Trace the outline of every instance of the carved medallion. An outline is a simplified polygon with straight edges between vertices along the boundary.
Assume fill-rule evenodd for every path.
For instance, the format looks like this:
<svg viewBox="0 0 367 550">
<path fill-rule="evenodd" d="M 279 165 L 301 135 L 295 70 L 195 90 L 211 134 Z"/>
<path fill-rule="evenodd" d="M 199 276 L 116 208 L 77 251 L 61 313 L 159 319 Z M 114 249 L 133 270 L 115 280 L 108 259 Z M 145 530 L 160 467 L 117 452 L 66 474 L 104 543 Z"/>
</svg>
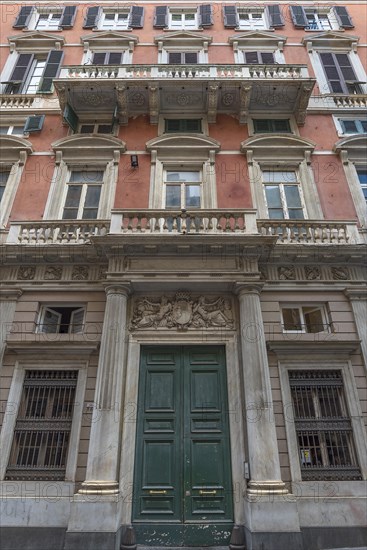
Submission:
<svg viewBox="0 0 367 550">
<path fill-rule="evenodd" d="M 332 276 L 334 280 L 345 280 L 349 279 L 350 275 L 349 276 L 349 271 L 347 267 L 331 267 Z"/>
<path fill-rule="evenodd" d="M 282 266 L 278 267 L 278 275 L 280 280 L 293 280 L 296 278 L 295 271 L 295 267 L 292 265 L 288 266 Z"/>
<path fill-rule="evenodd" d="M 45 271 L 44 278 L 46 280 L 60 280 L 62 275 L 62 266 L 48 266 Z"/>
<path fill-rule="evenodd" d="M 35 275 L 35 267 L 33 266 L 23 266 L 18 268 L 18 279 L 23 280 L 30 280 L 34 279 Z"/>
<path fill-rule="evenodd" d="M 89 270 L 88 266 L 80 265 L 78 265 L 73 267 L 72 276 L 72 280 L 87 280 L 88 278 Z"/>
<path fill-rule="evenodd" d="M 308 280 L 320 280 L 321 278 L 321 271 L 319 267 L 317 266 L 305 266 L 305 272 L 307 281 Z"/>
</svg>

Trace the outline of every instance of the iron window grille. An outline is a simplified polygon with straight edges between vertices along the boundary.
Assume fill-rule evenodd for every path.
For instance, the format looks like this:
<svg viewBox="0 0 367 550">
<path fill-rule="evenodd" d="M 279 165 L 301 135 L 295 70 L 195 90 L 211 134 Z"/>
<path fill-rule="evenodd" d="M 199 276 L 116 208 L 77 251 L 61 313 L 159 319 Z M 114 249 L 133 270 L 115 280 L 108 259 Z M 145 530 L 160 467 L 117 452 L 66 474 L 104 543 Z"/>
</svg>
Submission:
<svg viewBox="0 0 367 550">
<path fill-rule="evenodd" d="M 356 456 L 351 423 L 347 410 L 345 398 L 341 371 L 336 370 L 300 371 L 289 371 L 289 376 L 296 432 L 297 434 L 302 480 L 361 480 L 361 475 Z"/>
<path fill-rule="evenodd" d="M 63 480 L 65 475 L 74 404 L 78 371 L 66 371 L 26 370 L 20 406 L 15 428 L 9 462 L 5 480 Z"/>
</svg>

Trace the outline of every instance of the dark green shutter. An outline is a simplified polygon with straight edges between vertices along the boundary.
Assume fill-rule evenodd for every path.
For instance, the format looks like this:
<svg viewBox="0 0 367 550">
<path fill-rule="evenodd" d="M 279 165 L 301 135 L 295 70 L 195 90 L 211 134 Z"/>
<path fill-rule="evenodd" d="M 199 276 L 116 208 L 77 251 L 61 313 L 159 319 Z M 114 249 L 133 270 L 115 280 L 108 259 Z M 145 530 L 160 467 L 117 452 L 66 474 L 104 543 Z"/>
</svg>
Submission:
<svg viewBox="0 0 367 550">
<path fill-rule="evenodd" d="M 155 12 L 153 26 L 156 28 L 163 28 L 167 27 L 168 23 L 168 7 L 166 6 L 158 6 L 155 8 Z"/>
<path fill-rule="evenodd" d="M 95 28 L 97 24 L 97 21 L 100 15 L 100 10 L 102 9 L 98 6 L 94 6 L 88 8 L 86 16 L 84 21 L 83 28 L 87 29 L 91 28 Z"/>
<path fill-rule="evenodd" d="M 231 6 L 224 6 L 223 8 L 223 12 L 224 26 L 227 28 L 235 28 L 238 26 L 238 22 L 237 9 L 235 5 Z"/>
<path fill-rule="evenodd" d="M 309 26 L 309 21 L 308 21 L 304 7 L 296 5 L 297 6 L 290 6 L 290 11 L 293 23 L 295 27 L 300 28 L 304 28 L 308 26 Z"/>
<path fill-rule="evenodd" d="M 34 58 L 34 54 L 19 54 L 16 64 L 6 87 L 5 93 L 14 93 L 12 94 L 20 93 L 25 79 L 26 78 Z"/>
<path fill-rule="evenodd" d="M 23 131 L 25 133 L 29 133 L 39 131 L 42 129 L 45 117 L 45 115 L 32 115 L 34 116 L 29 116 L 26 121 Z"/>
<path fill-rule="evenodd" d="M 142 28 L 144 23 L 144 8 L 140 6 L 132 6 L 130 12 L 130 16 L 129 27 L 134 28 Z"/>
<path fill-rule="evenodd" d="M 265 9 L 267 13 L 271 28 L 276 28 L 283 27 L 284 25 L 284 18 L 281 11 L 280 5 L 276 4 L 272 5 L 267 5 Z"/>
<path fill-rule="evenodd" d="M 200 5 L 199 8 L 199 26 L 202 27 L 209 27 L 213 25 L 213 14 L 212 5 L 208 4 L 206 5 Z"/>
<path fill-rule="evenodd" d="M 76 15 L 77 7 L 78 6 L 66 6 L 64 7 L 59 27 L 64 29 L 68 29 L 73 27 Z"/>
<path fill-rule="evenodd" d="M 340 26 L 341 27 L 345 29 L 354 28 L 354 25 L 346 7 L 342 6 L 335 6 L 333 9 L 335 13 L 338 22 Z"/>
<path fill-rule="evenodd" d="M 26 28 L 29 22 L 29 20 L 33 12 L 34 8 L 34 6 L 23 6 L 20 10 L 20 11 L 13 25 L 13 28 L 21 29 Z"/>
<path fill-rule="evenodd" d="M 58 50 L 51 50 L 48 55 L 45 68 L 43 73 L 41 82 L 39 87 L 38 92 L 43 93 L 51 93 L 53 90 L 53 80 L 58 74 L 61 63 L 63 56 L 63 52 Z"/>
<path fill-rule="evenodd" d="M 77 130 L 79 120 L 78 117 L 72 108 L 68 103 L 65 107 L 63 114 L 63 118 L 64 120 L 75 133 Z"/>
</svg>

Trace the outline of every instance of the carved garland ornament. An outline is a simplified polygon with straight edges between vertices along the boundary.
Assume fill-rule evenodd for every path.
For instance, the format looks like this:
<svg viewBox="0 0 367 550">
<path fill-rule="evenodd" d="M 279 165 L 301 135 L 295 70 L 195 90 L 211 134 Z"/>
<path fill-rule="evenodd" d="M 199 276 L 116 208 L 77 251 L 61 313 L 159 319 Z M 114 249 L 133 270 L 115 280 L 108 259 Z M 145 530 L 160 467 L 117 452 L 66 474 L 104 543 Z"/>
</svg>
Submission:
<svg viewBox="0 0 367 550">
<path fill-rule="evenodd" d="M 217 328 L 234 329 L 234 324 L 232 305 L 231 299 L 220 297 L 208 301 L 203 295 L 195 299 L 191 299 L 190 293 L 184 292 L 178 292 L 172 299 L 164 295 L 157 301 L 144 296 L 136 300 L 135 299 L 131 328 L 136 329 L 164 328 L 168 329 L 205 328 Z"/>
</svg>

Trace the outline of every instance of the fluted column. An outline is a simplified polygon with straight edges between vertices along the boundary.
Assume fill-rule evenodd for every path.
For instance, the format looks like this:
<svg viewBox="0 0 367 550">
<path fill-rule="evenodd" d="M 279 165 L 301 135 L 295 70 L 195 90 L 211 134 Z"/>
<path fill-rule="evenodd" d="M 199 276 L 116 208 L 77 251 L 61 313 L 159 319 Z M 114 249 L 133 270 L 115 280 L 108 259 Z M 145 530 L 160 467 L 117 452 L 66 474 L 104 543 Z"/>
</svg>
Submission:
<svg viewBox="0 0 367 550">
<path fill-rule="evenodd" d="M 122 404 L 122 393 L 126 356 L 126 341 L 127 301 L 129 293 L 129 284 L 116 284 L 106 287 L 106 307 L 101 342 L 96 384 L 94 406 L 89 447 L 86 478 L 79 492 L 83 494 L 116 494 L 119 490 L 118 478 L 119 464 L 119 442 L 121 430 L 120 415 Z"/>
<path fill-rule="evenodd" d="M 250 479 L 247 493 L 252 494 L 283 494 L 287 492 L 281 478 L 279 457 L 275 425 L 274 421 L 269 369 L 266 346 L 260 302 L 261 285 L 253 284 L 238 284 L 236 291 L 239 299 L 243 376 L 244 390 L 246 405 L 248 447 L 250 468 Z"/>
<path fill-rule="evenodd" d="M 17 301 L 23 292 L 19 289 L 0 289 L 0 315 L 1 323 L 0 346 L 0 367 L 2 366 L 3 358 L 6 345 L 6 338 L 10 331 L 13 322 Z"/>
<path fill-rule="evenodd" d="M 364 361 L 365 369 L 367 369 L 367 291 L 365 288 L 361 289 L 355 288 L 350 289 L 346 289 L 345 292 L 346 296 L 349 298 L 353 310 L 356 327 L 358 335 L 361 341 L 361 348 L 362 354 Z"/>
</svg>

